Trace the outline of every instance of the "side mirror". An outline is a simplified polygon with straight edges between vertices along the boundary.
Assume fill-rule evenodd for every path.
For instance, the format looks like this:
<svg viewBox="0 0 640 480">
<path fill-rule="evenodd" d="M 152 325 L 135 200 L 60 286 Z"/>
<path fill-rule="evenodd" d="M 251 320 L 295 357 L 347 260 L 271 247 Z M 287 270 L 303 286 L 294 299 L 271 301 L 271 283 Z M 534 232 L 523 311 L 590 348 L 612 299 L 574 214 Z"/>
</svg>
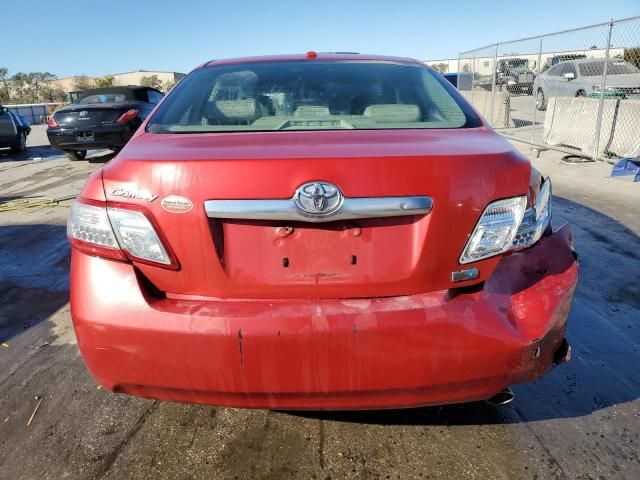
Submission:
<svg viewBox="0 0 640 480">
<path fill-rule="evenodd" d="M 570 81 L 575 79 L 575 74 L 572 72 L 567 72 L 569 73 L 566 73 L 562 76 L 568 81 Z"/>
</svg>

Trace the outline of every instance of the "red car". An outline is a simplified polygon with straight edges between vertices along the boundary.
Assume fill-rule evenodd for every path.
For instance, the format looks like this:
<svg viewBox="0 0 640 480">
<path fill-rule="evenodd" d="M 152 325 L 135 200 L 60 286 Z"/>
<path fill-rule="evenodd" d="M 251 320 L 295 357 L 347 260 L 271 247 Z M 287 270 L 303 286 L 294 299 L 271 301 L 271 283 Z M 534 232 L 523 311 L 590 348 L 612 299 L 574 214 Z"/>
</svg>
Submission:
<svg viewBox="0 0 640 480">
<path fill-rule="evenodd" d="M 159 399 L 227 406 L 284 409 L 375 409 L 510 398 L 509 385 L 534 380 L 570 356 L 564 332 L 579 272 L 568 226 L 551 228 L 551 184 L 482 119 L 444 78 L 416 60 L 353 54 L 310 54 L 211 61 L 194 70 L 165 98 L 115 159 L 93 174 L 71 210 L 68 233 L 72 245 L 71 310 L 79 347 L 92 375 L 108 390 Z"/>
</svg>

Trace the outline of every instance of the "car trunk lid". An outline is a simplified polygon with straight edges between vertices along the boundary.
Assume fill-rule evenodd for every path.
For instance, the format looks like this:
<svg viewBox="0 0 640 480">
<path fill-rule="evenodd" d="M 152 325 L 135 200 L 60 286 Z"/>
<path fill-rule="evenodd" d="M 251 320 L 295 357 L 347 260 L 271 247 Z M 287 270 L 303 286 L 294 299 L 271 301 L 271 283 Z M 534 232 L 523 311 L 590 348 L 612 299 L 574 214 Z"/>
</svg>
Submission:
<svg viewBox="0 0 640 480">
<path fill-rule="evenodd" d="M 351 298 L 407 295 L 452 287 L 451 272 L 461 268 L 457 261 L 468 237 L 486 204 L 495 199 L 527 194 L 530 172 L 528 161 L 513 153 L 508 143 L 487 128 L 458 130 L 242 133 L 232 134 L 144 134 L 136 137 L 102 174 L 108 202 L 128 202 L 144 206 L 153 215 L 181 265 L 177 272 L 142 264 L 137 268 L 157 288 L 172 297 L 193 296 L 224 298 Z M 319 223 L 294 220 L 244 218 L 219 218 L 204 211 L 207 200 L 227 200 L 290 201 L 300 185 L 318 180 L 337 186 L 347 199 L 427 198 L 433 203 L 432 211 L 391 217 L 351 218 Z M 478 261 L 482 279 L 494 269 L 497 259 Z"/>
<path fill-rule="evenodd" d="M 116 103 L 103 103 L 92 105 L 76 105 L 59 110 L 54 114 L 54 118 L 62 128 L 79 128 L 92 127 L 114 123 L 123 113 L 136 106 L 130 102 L 118 102 Z"/>
</svg>

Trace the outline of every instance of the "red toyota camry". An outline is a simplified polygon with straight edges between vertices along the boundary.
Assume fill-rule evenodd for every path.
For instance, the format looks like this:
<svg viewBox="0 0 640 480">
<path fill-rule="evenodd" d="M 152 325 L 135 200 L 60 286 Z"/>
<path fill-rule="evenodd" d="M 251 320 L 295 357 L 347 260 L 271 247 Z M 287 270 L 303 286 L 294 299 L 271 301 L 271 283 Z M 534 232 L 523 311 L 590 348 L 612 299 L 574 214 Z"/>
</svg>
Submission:
<svg viewBox="0 0 640 480">
<path fill-rule="evenodd" d="M 193 70 L 160 104 L 118 156 L 92 175 L 71 210 L 67 231 L 73 248 L 71 268 L 71 310 L 79 347 L 92 374 L 108 390 L 153 398 L 215 405 L 283 409 L 360 409 L 402 407 L 483 400 L 509 401 L 509 385 L 536 379 L 570 356 L 564 331 L 578 275 L 570 230 L 551 225 L 551 184 L 482 119 L 447 81 L 424 64 L 410 59 L 351 54 L 310 54 L 211 61 Z"/>
</svg>

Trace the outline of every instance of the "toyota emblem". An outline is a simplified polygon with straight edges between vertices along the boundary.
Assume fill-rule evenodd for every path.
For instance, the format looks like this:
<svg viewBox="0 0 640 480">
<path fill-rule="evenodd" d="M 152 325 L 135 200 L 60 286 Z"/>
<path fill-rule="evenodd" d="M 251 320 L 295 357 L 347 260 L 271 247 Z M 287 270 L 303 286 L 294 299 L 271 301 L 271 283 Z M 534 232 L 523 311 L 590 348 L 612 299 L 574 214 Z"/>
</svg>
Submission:
<svg viewBox="0 0 640 480">
<path fill-rule="evenodd" d="M 306 214 L 312 216 L 325 216 L 333 214 L 341 208 L 344 198 L 342 193 L 338 187 L 330 183 L 319 181 L 302 184 L 296 191 L 293 198 L 297 208 Z"/>
</svg>

